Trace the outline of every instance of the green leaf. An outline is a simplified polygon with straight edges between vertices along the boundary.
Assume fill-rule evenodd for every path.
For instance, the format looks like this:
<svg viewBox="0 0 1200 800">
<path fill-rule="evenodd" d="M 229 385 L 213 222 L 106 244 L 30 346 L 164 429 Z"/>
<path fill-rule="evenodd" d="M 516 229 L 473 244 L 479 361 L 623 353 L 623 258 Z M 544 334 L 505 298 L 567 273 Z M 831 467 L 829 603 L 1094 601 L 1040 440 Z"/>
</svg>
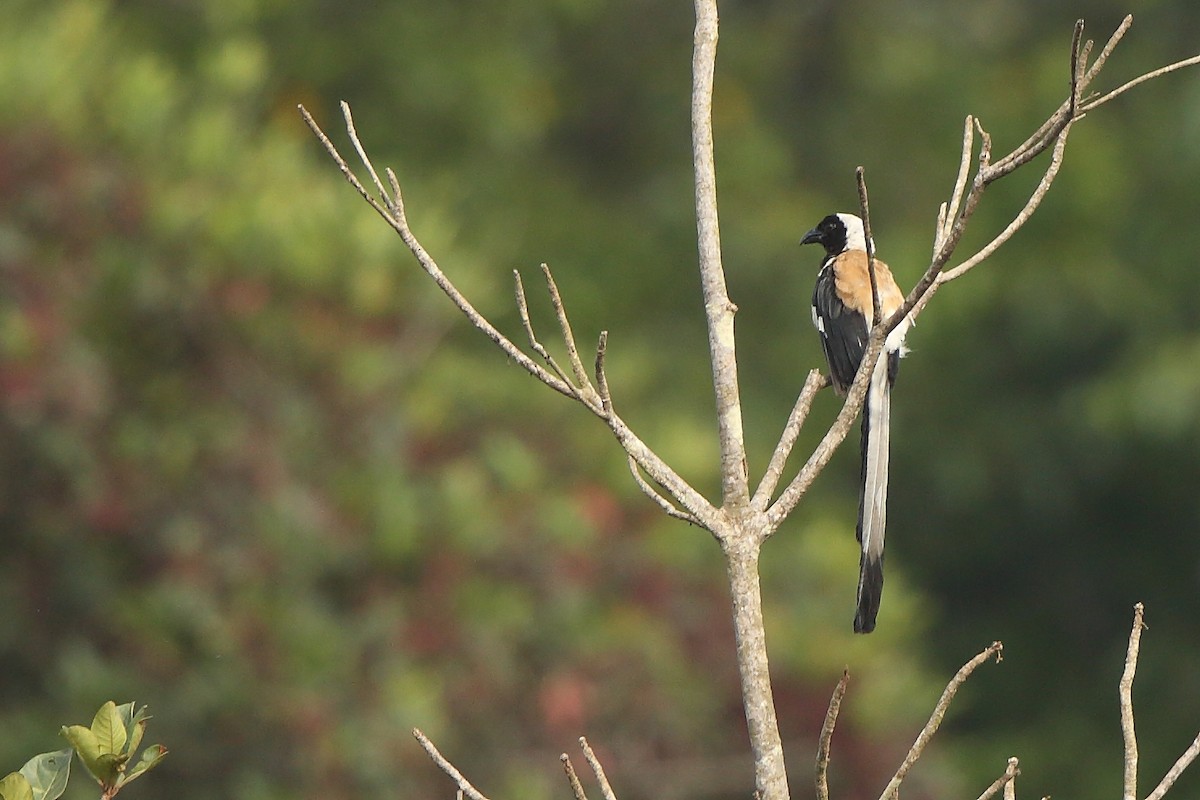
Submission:
<svg viewBox="0 0 1200 800">
<path fill-rule="evenodd" d="M 73 751 L 68 749 L 40 754 L 31 759 L 19 771 L 27 780 L 31 787 L 33 800 L 57 800 L 65 791 L 68 781 Z"/>
<path fill-rule="evenodd" d="M 146 706 L 143 706 L 132 714 L 127 725 L 127 734 L 129 738 L 129 742 L 126 748 L 127 754 L 131 757 L 136 753 L 142 740 L 149 717 Z M 132 708 L 133 702 L 127 705 Z"/>
<path fill-rule="evenodd" d="M 100 747 L 95 735 L 91 729 L 78 725 L 63 726 L 61 733 L 71 744 L 79 755 L 85 766 L 96 779 L 100 780 L 99 768 L 97 762 L 100 755 Z"/>
<path fill-rule="evenodd" d="M 141 758 L 136 765 L 127 772 L 122 780 L 122 784 L 128 783 L 155 766 L 167 755 L 168 750 L 161 745 L 156 744 L 148 747 L 143 753 Z"/>
<path fill-rule="evenodd" d="M 126 763 L 129 759 L 128 755 L 122 754 L 102 753 L 97 760 L 98 771 L 97 776 L 104 788 L 117 784 Z"/>
<path fill-rule="evenodd" d="M 0 796 L 5 800 L 33 800 L 33 793 L 29 783 L 25 776 L 13 771 L 0 780 Z"/>
<path fill-rule="evenodd" d="M 118 755 L 123 754 L 127 738 L 125 722 L 113 701 L 108 701 L 99 709 L 94 718 L 90 729 L 96 737 L 101 755 L 109 754 Z"/>
</svg>

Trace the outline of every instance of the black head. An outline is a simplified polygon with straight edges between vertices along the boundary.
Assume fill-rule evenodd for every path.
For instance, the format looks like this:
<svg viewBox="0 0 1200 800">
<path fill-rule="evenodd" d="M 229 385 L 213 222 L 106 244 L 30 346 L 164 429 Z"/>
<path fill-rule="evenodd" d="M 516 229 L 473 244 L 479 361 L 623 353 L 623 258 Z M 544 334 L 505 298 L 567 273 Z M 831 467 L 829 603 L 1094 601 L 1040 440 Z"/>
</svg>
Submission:
<svg viewBox="0 0 1200 800">
<path fill-rule="evenodd" d="M 817 226 L 804 235 L 801 241 L 801 245 L 817 243 L 821 244 L 827 254 L 834 256 L 851 249 L 865 250 L 865 239 L 862 222 L 856 215 L 840 213 L 826 216 Z"/>
</svg>

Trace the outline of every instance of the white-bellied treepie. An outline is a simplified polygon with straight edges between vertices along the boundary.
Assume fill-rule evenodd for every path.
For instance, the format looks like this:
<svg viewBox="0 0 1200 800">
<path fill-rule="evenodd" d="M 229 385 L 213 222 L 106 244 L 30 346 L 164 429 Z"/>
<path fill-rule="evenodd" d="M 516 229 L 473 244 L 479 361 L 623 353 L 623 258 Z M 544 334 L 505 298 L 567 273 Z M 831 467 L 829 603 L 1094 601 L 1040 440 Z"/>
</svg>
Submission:
<svg viewBox="0 0 1200 800">
<path fill-rule="evenodd" d="M 855 215 L 842 213 L 829 215 L 803 237 L 801 244 L 821 243 L 825 251 L 813 294 L 812 315 L 830 371 L 831 383 L 840 396 L 846 393 L 860 365 L 875 317 L 863 222 Z M 860 569 L 854 632 L 866 634 L 874 630 L 882 592 L 889 448 L 890 393 L 904 349 L 903 342 L 909 324 L 906 319 L 888 334 L 884 348 L 871 377 L 862 414 L 861 431 L 862 474 L 857 536 L 861 546 Z M 901 306 L 904 298 L 887 265 L 875 258 L 875 274 L 881 317 L 886 320 Z"/>
</svg>

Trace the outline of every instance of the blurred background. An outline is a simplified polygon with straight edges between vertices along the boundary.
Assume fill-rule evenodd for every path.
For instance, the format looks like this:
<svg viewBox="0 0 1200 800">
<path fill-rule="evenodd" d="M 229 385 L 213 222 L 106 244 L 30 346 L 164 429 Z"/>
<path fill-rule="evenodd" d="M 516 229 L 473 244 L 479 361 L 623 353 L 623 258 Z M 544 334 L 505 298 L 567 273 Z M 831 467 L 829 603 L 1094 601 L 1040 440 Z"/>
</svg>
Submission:
<svg viewBox="0 0 1200 800">
<path fill-rule="evenodd" d="M 688 120 L 692 4 L 641 0 L 347 3 L 324 0 L 8 0 L 0 51 L 0 773 L 62 743 L 58 725 L 87 721 L 104 700 L 147 702 L 170 757 L 129 796 L 182 798 L 452 797 L 453 788 L 410 738 L 417 725 L 486 793 L 497 799 L 569 797 L 557 757 L 585 733 L 598 748 L 621 800 L 747 797 L 752 788 L 721 556 L 708 534 L 664 518 L 635 488 L 607 428 L 512 365 L 451 309 L 386 225 L 349 188 L 295 113 L 303 101 L 349 155 L 336 102 L 348 99 L 375 164 L 397 169 L 416 234 L 482 311 L 519 341 L 510 271 L 521 269 L 545 340 L 554 336 L 536 265 L 550 263 L 584 344 L 606 328 L 614 400 L 636 431 L 711 498 L 718 486 L 706 344 L 696 269 Z M 764 590 L 776 695 L 796 797 L 810 792 L 815 735 L 841 668 L 853 674 L 834 748 L 832 787 L 841 799 L 876 797 L 955 668 L 997 638 L 1006 658 L 976 673 L 904 792 L 909 799 L 977 795 L 1017 754 L 1027 796 L 1085 797 L 1116 793 L 1122 764 L 1116 690 L 1134 602 L 1146 602 L 1148 626 L 1135 695 L 1146 793 L 1200 728 L 1200 326 L 1200 73 L 1183 71 L 1146 85 L 1092 114 L 1073 131 L 1061 176 L 1032 222 L 983 268 L 944 289 L 921 318 L 895 392 L 888 587 L 876 634 L 853 638 L 857 443 L 853 437 L 763 554 Z M 1005 153 L 1066 97 L 1071 26 L 1078 16 L 1102 43 L 1130 9 L 1139 16 L 1097 89 L 1200 51 L 1200 6 L 1186 1 L 1050 4 L 1026 0 L 806 2 L 724 2 L 714 111 L 725 264 L 737 318 L 751 472 L 760 474 L 807 371 L 822 361 L 807 309 L 819 253 L 796 243 L 826 212 L 855 209 L 854 166 L 866 166 L 879 251 L 906 288 L 928 264 L 934 213 L 954 181 L 965 114 L 976 113 Z M 991 189 L 961 252 L 983 245 L 1021 207 L 1045 160 Z M 804 456 L 839 406 L 824 392 L 797 449 Z M 94 797 L 80 768 L 69 797 Z M 1195 770 L 1173 796 L 1200 795 Z"/>
</svg>

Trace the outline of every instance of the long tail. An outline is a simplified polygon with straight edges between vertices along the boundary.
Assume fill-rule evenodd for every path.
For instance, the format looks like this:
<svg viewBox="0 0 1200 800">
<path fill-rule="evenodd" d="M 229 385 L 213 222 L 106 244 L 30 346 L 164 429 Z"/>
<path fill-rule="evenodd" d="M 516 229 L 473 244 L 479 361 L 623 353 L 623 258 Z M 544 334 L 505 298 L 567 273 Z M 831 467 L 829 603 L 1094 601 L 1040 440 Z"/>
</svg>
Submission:
<svg viewBox="0 0 1200 800">
<path fill-rule="evenodd" d="M 869 633 L 874 630 L 883 588 L 883 565 L 890 437 L 890 400 L 889 359 L 886 353 L 879 360 L 871 380 L 862 417 L 861 440 L 862 464 L 862 478 L 857 536 L 861 545 L 860 570 L 854 631 L 858 633 Z"/>
</svg>

